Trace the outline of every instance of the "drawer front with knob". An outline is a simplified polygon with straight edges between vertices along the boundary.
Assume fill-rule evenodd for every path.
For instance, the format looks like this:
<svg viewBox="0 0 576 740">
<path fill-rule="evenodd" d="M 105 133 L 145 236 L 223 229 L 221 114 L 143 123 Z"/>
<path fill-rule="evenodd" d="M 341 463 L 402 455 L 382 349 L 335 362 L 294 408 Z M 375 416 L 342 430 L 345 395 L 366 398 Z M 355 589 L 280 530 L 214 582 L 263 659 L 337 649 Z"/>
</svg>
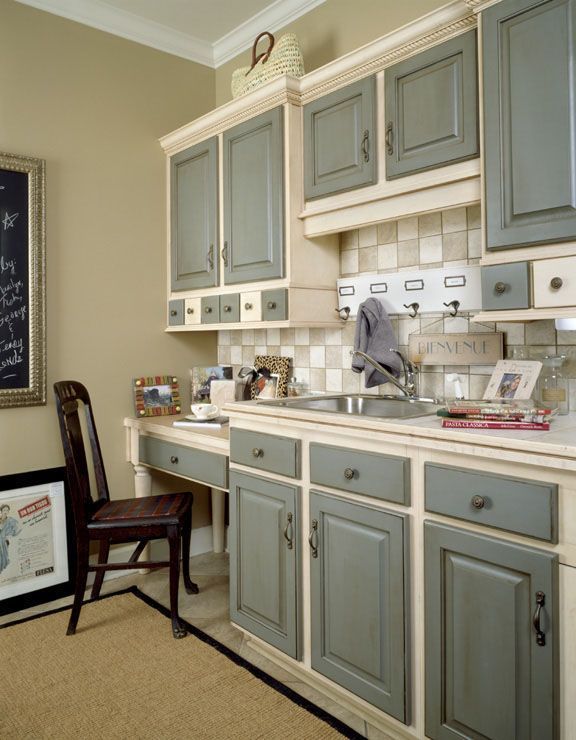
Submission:
<svg viewBox="0 0 576 740">
<path fill-rule="evenodd" d="M 464 520 L 551 542 L 557 542 L 557 485 L 487 473 L 483 473 L 439 464 L 425 463 L 425 509 L 429 511 Z"/>
<path fill-rule="evenodd" d="M 534 307 L 539 308 L 576 306 L 576 257 L 567 257 L 533 262 L 533 279 Z"/>
<path fill-rule="evenodd" d="M 139 461 L 143 464 L 157 468 L 225 490 L 228 486 L 228 465 L 226 456 L 191 448 L 154 438 L 139 435 Z"/>
<path fill-rule="evenodd" d="M 201 323 L 205 324 L 220 323 L 220 303 L 219 296 L 201 297 Z"/>
<path fill-rule="evenodd" d="M 410 460 L 406 458 L 360 451 L 314 443 L 310 443 L 310 478 L 312 483 L 406 505 L 410 504 Z"/>
<path fill-rule="evenodd" d="M 184 300 L 184 323 L 187 325 L 193 325 L 200 324 L 202 315 L 201 310 L 201 298 L 188 298 Z"/>
<path fill-rule="evenodd" d="M 530 308 L 529 262 L 519 262 L 501 265 L 485 266 L 481 268 L 482 296 L 482 306 L 484 310 L 525 309 Z"/>
<path fill-rule="evenodd" d="M 261 321 L 262 317 L 262 308 L 261 295 L 260 291 L 251 291 L 240 294 L 240 318 L 241 322 L 254 322 Z"/>
<path fill-rule="evenodd" d="M 300 477 L 300 441 L 296 439 L 265 434 L 238 429 L 232 429 L 230 433 L 230 457 L 231 461 L 239 464 L 293 478 Z"/>
<path fill-rule="evenodd" d="M 262 291 L 262 321 L 284 320 L 288 319 L 288 298 L 286 289 L 277 289 Z"/>
<path fill-rule="evenodd" d="M 184 299 L 177 299 L 169 301 L 168 306 L 168 322 L 169 326 L 175 326 L 180 325 L 184 323 Z"/>
<path fill-rule="evenodd" d="M 227 294 L 220 296 L 220 321 L 224 323 L 236 323 L 240 321 L 240 294 Z"/>
</svg>

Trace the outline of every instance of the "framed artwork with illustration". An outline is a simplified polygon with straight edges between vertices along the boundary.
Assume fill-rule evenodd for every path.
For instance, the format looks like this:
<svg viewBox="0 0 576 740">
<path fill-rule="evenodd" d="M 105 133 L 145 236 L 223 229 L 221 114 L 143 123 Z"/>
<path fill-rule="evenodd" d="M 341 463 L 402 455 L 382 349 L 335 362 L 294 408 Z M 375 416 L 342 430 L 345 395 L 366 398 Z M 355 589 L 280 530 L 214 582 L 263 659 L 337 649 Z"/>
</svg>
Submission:
<svg viewBox="0 0 576 740">
<path fill-rule="evenodd" d="M 178 379 L 171 375 L 162 375 L 158 376 L 144 376 L 133 379 L 133 388 L 136 417 L 142 417 L 181 414 L 181 406 Z"/>
<path fill-rule="evenodd" d="M 496 365 L 484 395 L 484 400 L 506 399 L 525 400 L 530 398 L 536 384 L 542 365 L 540 361 L 516 361 L 500 360 Z"/>
<path fill-rule="evenodd" d="M 274 356 L 263 356 L 259 355 L 255 357 L 254 367 L 258 374 L 251 386 L 251 398 L 282 398 L 287 396 L 287 387 L 289 376 L 290 359 L 286 357 Z"/>
</svg>

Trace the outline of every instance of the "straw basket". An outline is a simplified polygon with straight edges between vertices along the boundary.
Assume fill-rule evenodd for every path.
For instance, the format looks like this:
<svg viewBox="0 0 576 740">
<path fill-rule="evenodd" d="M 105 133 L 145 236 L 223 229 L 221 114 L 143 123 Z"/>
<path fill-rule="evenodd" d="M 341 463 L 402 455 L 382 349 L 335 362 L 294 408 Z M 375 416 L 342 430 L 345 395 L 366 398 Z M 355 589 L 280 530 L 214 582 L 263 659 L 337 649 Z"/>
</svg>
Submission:
<svg viewBox="0 0 576 740">
<path fill-rule="evenodd" d="M 286 74 L 296 77 L 301 77 L 304 73 L 303 58 L 296 35 L 289 33 L 282 35 L 276 43 L 272 34 L 268 32 L 263 32 L 256 38 L 252 50 L 252 64 L 235 70 L 232 75 L 231 86 L 233 99 L 243 95 L 261 86 L 272 79 Z M 269 38 L 269 46 L 266 51 L 256 55 L 257 44 L 264 36 Z"/>
</svg>

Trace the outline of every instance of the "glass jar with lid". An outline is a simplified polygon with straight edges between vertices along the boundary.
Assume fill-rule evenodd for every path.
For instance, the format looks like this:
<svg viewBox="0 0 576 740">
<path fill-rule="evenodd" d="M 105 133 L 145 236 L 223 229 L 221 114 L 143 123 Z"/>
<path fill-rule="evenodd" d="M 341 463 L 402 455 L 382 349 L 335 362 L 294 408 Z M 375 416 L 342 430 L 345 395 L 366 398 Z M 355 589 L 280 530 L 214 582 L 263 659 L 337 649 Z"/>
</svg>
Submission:
<svg viewBox="0 0 576 740">
<path fill-rule="evenodd" d="M 305 382 L 292 377 L 287 385 L 287 397 L 293 397 L 304 396 L 307 392 L 307 386 Z"/>
<path fill-rule="evenodd" d="M 567 414 L 569 410 L 569 398 L 568 379 L 564 377 L 561 371 L 562 365 L 566 358 L 563 354 L 554 356 L 545 356 L 543 359 L 543 367 L 540 374 L 539 381 L 539 401 L 544 408 L 557 409 L 559 414 Z"/>
</svg>

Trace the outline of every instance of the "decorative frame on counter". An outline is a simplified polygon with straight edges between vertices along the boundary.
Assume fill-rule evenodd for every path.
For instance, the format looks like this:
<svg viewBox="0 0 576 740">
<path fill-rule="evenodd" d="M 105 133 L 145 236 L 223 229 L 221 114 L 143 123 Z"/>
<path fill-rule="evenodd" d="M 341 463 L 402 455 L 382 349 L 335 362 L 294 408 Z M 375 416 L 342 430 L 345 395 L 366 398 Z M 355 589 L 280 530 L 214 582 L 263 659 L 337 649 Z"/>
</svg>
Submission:
<svg viewBox="0 0 576 740">
<path fill-rule="evenodd" d="M 23 156 L 0 153 L 0 408 L 7 407 L 42 405 L 46 404 L 46 335 L 45 300 L 45 160 Z"/>
<path fill-rule="evenodd" d="M 133 379 L 133 386 L 136 417 L 142 417 L 181 414 L 181 405 L 178 379 L 170 374 L 160 376 L 145 376 Z"/>
</svg>

